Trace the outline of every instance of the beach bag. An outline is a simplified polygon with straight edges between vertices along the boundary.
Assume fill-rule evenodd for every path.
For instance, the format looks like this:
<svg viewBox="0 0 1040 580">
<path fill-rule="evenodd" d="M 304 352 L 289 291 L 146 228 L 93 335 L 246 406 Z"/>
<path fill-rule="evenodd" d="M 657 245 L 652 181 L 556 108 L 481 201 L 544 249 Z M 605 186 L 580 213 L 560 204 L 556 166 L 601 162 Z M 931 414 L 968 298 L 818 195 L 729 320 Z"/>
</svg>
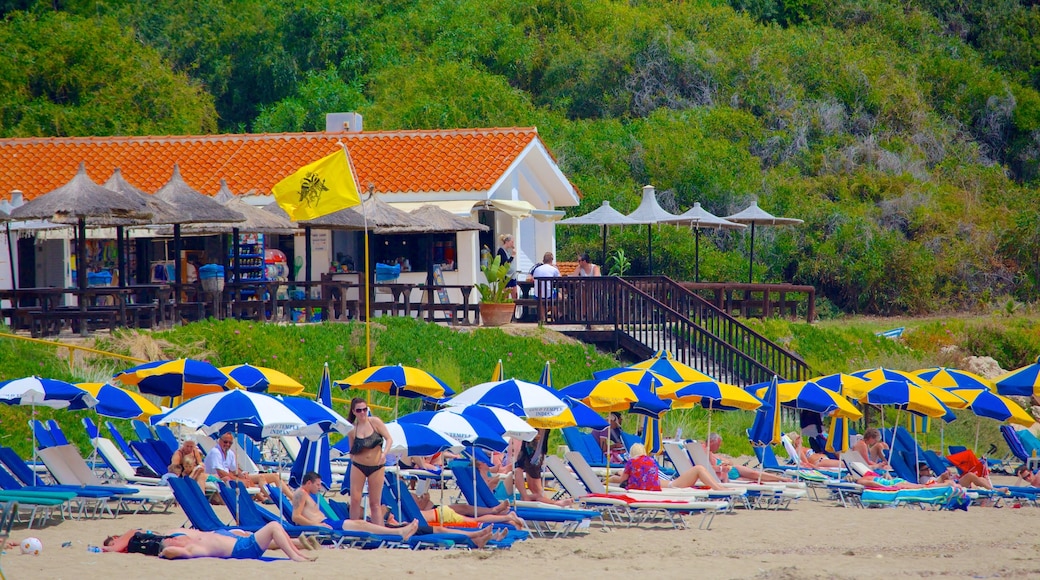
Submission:
<svg viewBox="0 0 1040 580">
<path fill-rule="evenodd" d="M 953 511 L 956 510 L 960 510 L 967 511 L 971 501 L 964 490 L 960 488 L 953 488 L 949 497 L 942 505 L 942 509 Z"/>
<path fill-rule="evenodd" d="M 135 470 L 135 474 L 137 477 L 158 479 L 160 476 L 151 469 L 146 466 L 140 466 Z"/>
</svg>

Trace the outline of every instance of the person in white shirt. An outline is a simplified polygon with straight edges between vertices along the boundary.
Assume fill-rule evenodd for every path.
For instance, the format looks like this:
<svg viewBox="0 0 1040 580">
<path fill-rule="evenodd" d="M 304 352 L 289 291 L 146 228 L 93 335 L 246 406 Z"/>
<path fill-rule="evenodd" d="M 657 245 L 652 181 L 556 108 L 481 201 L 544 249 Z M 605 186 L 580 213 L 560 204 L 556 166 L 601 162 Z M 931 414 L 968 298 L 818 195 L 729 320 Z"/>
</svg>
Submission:
<svg viewBox="0 0 1040 580">
<path fill-rule="evenodd" d="M 544 288 L 546 295 L 551 294 L 551 285 L 547 282 L 540 282 L 539 279 L 546 278 L 561 277 L 559 269 L 554 264 L 554 256 L 552 252 L 546 252 L 543 257 L 543 262 L 534 268 L 531 273 L 534 280 L 534 285 L 530 295 L 538 297 L 540 288 Z"/>
</svg>

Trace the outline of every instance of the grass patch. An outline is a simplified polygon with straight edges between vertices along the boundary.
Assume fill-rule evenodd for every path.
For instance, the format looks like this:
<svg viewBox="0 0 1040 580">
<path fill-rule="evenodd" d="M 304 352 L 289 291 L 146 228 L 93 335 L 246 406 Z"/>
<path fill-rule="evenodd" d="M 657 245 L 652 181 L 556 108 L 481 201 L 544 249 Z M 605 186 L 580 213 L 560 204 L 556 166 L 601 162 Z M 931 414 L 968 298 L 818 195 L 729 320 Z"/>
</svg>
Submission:
<svg viewBox="0 0 1040 580">
<path fill-rule="evenodd" d="M 749 321 L 749 325 L 764 336 L 800 354 L 818 374 L 881 366 L 909 370 L 933 366 L 957 366 L 968 356 L 993 356 L 1006 370 L 1035 360 L 1040 351 L 1040 323 L 1036 316 L 1009 317 L 997 314 L 983 316 L 909 319 L 845 318 L 810 325 L 777 319 Z M 471 328 L 458 330 L 399 317 L 385 317 L 372 322 L 372 364 L 403 364 L 425 368 L 459 390 L 487 381 L 497 361 L 502 359 L 506 377 L 537 381 L 547 360 L 558 388 L 589 378 L 592 372 L 619 365 L 617 358 L 546 329 L 525 330 L 520 336 L 499 329 Z M 316 393 L 324 363 L 328 363 L 333 380 L 342 379 L 366 366 L 364 325 L 351 323 L 290 326 L 226 320 L 196 323 L 161 332 L 120 331 L 96 341 L 96 348 L 147 359 L 186 357 L 206 359 L 220 366 L 245 363 L 276 368 L 303 383 L 308 393 Z M 15 340 L 4 340 L 0 353 L 0 380 L 35 374 L 73 381 L 102 380 L 129 364 L 114 359 L 90 358 L 70 369 L 67 350 Z M 753 419 L 752 412 L 713 412 L 710 427 L 725 437 L 727 451 L 735 455 L 752 453 L 745 434 Z M 25 456 L 30 453 L 29 408 L 0 406 L 0 441 Z M 708 411 L 699 408 L 668 413 L 663 420 L 664 433 L 672 436 L 679 428 L 686 437 L 703 438 L 707 432 Z M 392 419 L 395 403 L 401 415 L 418 409 L 419 402 L 355 390 L 334 390 L 333 397 L 347 401 L 353 396 L 371 397 L 373 404 L 383 406 L 382 417 Z M 37 409 L 37 417 L 57 419 L 68 437 L 85 451 L 89 446 L 79 419 L 92 413 Z M 960 412 L 961 418 L 945 427 L 945 442 L 974 446 L 976 418 Z M 980 422 L 980 451 L 992 444 L 1005 451 L 996 421 Z M 876 333 L 900 326 L 907 328 L 900 341 L 878 337 Z M 795 414 L 784 414 L 783 429 L 799 428 Z M 634 432 L 640 417 L 626 417 L 625 430 Z M 939 446 L 938 430 L 925 436 L 933 448 Z M 885 414 L 885 425 L 891 425 L 896 415 Z M 336 410 L 346 413 L 346 404 L 335 403 Z M 554 437 L 552 450 L 562 440 Z"/>
</svg>

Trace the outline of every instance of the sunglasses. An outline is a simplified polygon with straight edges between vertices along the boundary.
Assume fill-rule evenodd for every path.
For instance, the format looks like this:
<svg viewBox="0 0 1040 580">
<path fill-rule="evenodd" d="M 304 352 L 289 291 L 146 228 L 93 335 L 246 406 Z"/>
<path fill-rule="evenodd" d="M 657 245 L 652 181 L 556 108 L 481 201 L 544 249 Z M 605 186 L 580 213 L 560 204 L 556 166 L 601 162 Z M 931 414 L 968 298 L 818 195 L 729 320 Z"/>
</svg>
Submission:
<svg viewBox="0 0 1040 580">
<path fill-rule="evenodd" d="M 370 409 L 368 407 L 364 407 L 362 408 L 356 408 L 354 411 L 355 414 L 367 413 Z"/>
</svg>

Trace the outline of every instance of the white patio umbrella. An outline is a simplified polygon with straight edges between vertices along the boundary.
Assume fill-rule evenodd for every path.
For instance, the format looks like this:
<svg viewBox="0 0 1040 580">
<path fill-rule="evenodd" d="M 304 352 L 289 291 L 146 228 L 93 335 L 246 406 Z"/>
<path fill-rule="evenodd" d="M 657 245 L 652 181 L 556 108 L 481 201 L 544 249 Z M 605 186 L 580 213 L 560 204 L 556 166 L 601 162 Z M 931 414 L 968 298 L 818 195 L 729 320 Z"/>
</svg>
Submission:
<svg viewBox="0 0 1040 580">
<path fill-rule="evenodd" d="M 777 225 L 775 226 L 802 224 L 803 220 L 798 219 L 773 216 L 759 207 L 756 200 L 752 200 L 751 205 L 742 211 L 724 218 L 729 221 L 751 225 L 751 236 L 749 270 L 749 275 L 748 284 L 752 283 L 752 278 L 754 254 L 755 225 Z"/>
<path fill-rule="evenodd" d="M 640 224 L 647 224 L 648 240 L 648 274 L 653 275 L 652 242 L 652 224 L 675 223 L 683 221 L 676 215 L 666 211 L 658 203 L 654 186 L 647 185 L 642 188 L 642 199 L 640 205 L 631 213 L 626 216 Z"/>
<path fill-rule="evenodd" d="M 699 282 L 699 232 L 701 228 L 710 229 L 743 229 L 748 226 L 727 220 L 714 215 L 702 208 L 700 202 L 695 202 L 693 207 L 677 217 L 684 221 L 678 223 L 687 224 L 695 231 L 695 282 Z"/>
<path fill-rule="evenodd" d="M 612 225 L 636 225 L 639 223 L 624 215 L 611 207 L 610 202 L 605 200 L 600 207 L 586 214 L 562 220 L 558 223 L 562 225 L 600 225 L 602 229 L 602 258 L 600 264 L 605 267 L 607 259 L 607 251 L 606 244 L 608 227 Z"/>
</svg>

